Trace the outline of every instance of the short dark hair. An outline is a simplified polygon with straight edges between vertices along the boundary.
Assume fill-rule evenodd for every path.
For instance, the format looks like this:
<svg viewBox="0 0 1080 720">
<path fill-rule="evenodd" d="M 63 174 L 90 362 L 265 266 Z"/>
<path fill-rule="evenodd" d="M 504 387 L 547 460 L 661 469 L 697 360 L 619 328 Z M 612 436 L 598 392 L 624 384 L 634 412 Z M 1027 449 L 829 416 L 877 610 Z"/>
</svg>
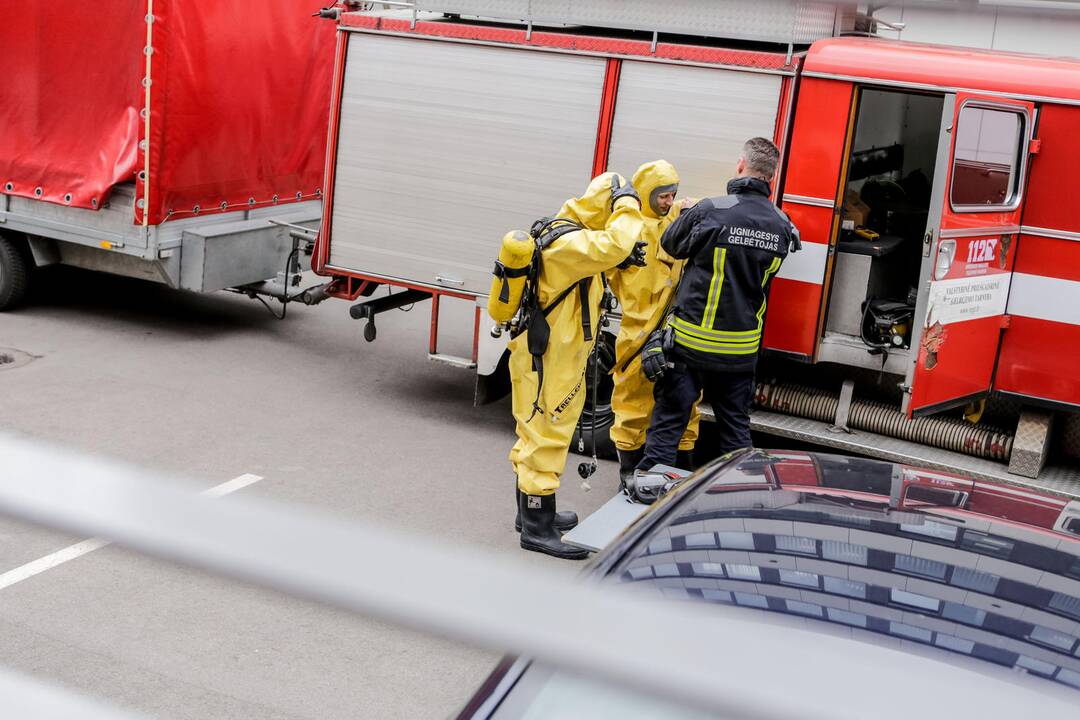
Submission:
<svg viewBox="0 0 1080 720">
<path fill-rule="evenodd" d="M 749 170 L 762 176 L 768 180 L 775 175 L 779 158 L 779 151 L 776 145 L 767 138 L 755 137 L 747 140 L 743 147 L 742 155 Z"/>
</svg>

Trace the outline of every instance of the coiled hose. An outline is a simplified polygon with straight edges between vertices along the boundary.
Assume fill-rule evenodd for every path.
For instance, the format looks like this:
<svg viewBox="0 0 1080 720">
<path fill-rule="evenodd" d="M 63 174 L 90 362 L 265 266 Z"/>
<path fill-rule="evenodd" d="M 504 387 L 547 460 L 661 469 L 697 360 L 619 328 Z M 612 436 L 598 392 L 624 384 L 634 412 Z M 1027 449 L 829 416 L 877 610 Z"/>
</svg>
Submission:
<svg viewBox="0 0 1080 720">
<path fill-rule="evenodd" d="M 896 408 L 880 402 L 853 399 L 849 410 L 848 425 L 853 429 L 870 432 L 982 458 L 1008 462 L 1012 450 L 1013 435 L 997 428 L 976 425 L 964 420 L 941 417 L 923 417 L 909 419 Z M 755 393 L 755 404 L 760 408 L 819 421 L 831 423 L 835 420 L 839 399 L 838 395 L 804 386 L 778 383 L 758 383 Z"/>
</svg>

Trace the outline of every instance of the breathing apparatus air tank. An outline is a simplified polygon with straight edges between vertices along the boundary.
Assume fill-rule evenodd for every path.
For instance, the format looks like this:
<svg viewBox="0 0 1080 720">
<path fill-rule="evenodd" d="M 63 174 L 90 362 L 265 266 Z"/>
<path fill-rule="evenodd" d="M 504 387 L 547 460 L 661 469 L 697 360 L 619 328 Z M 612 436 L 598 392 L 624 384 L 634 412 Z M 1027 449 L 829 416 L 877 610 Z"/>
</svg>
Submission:
<svg viewBox="0 0 1080 720">
<path fill-rule="evenodd" d="M 502 240 L 498 259 L 496 263 L 489 292 L 488 309 L 489 314 L 496 322 L 501 324 L 510 322 L 516 314 L 520 306 L 527 282 L 527 278 L 537 246 L 533 238 L 527 232 L 516 230 L 507 233 Z"/>
</svg>

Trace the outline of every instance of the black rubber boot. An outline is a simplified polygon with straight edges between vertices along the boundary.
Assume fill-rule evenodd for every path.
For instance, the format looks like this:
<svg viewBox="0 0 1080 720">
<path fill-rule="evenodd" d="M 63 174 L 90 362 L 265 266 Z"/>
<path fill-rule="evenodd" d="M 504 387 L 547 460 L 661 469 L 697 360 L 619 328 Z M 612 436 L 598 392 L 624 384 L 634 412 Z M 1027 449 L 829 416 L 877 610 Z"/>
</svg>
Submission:
<svg viewBox="0 0 1080 720">
<path fill-rule="evenodd" d="M 617 449 L 619 465 L 620 488 L 624 485 L 629 477 L 633 475 L 634 471 L 644 456 L 644 446 L 633 450 L 625 450 Z"/>
<path fill-rule="evenodd" d="M 519 496 L 519 513 L 523 521 L 519 545 L 524 549 L 546 554 L 563 559 L 580 560 L 587 558 L 589 551 L 563 543 L 559 532 L 554 525 L 556 514 L 556 500 L 554 494 L 543 496 L 531 496 L 521 492 Z"/>
<path fill-rule="evenodd" d="M 577 514 L 571 511 L 557 512 L 554 523 L 554 527 L 561 532 L 566 532 L 576 527 L 579 521 Z M 515 531 L 521 532 L 521 514 L 520 510 L 522 494 L 520 490 L 516 488 L 516 505 L 518 509 L 515 519 Z"/>
<path fill-rule="evenodd" d="M 676 457 L 676 467 L 683 470 L 690 471 L 694 471 L 693 458 L 693 450 L 678 450 Z"/>
</svg>

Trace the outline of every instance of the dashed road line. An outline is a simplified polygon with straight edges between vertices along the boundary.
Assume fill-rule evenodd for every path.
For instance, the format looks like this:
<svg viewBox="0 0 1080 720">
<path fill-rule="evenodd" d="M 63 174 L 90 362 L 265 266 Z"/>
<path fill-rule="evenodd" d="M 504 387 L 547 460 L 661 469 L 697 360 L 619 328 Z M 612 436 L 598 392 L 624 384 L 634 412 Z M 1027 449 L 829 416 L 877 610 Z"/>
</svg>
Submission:
<svg viewBox="0 0 1080 720">
<path fill-rule="evenodd" d="M 10 586 L 104 547 L 110 544 L 110 541 L 100 538 L 90 538 L 42 557 L 6 572 L 0 574 L 0 590 Z M 263 477 L 253 474 L 244 474 L 226 482 L 203 491 L 199 495 L 215 498 L 230 494 L 260 481 Z"/>
</svg>

